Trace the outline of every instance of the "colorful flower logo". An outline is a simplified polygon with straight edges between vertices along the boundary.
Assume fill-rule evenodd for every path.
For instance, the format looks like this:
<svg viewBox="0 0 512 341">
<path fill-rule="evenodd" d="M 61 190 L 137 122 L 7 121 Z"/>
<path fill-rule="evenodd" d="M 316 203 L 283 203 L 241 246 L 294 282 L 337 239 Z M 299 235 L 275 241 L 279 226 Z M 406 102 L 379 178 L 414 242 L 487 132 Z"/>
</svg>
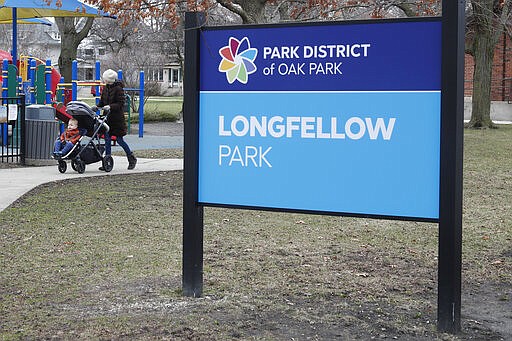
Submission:
<svg viewBox="0 0 512 341">
<path fill-rule="evenodd" d="M 228 45 L 221 48 L 219 52 L 222 57 L 222 61 L 220 62 L 218 70 L 225 73 L 228 81 L 231 85 L 236 80 L 244 84 L 248 83 L 248 75 L 253 73 L 258 69 L 254 63 L 258 52 L 256 48 L 251 48 L 250 43 L 247 37 L 245 37 L 240 41 L 233 37 L 230 37 Z"/>
</svg>

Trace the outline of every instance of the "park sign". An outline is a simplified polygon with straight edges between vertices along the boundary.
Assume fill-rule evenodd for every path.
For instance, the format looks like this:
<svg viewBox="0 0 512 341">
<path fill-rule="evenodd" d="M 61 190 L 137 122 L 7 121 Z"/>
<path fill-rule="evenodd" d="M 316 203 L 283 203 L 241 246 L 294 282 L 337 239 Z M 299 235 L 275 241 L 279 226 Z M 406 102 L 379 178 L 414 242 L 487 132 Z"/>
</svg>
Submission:
<svg viewBox="0 0 512 341">
<path fill-rule="evenodd" d="M 329 23 L 203 28 L 199 39 L 199 60 L 198 173 L 197 200 L 199 204 L 323 213 L 341 215 L 382 217 L 411 220 L 437 221 L 439 217 L 441 95 L 441 19 L 424 19 L 418 20 L 379 20 Z"/>
<path fill-rule="evenodd" d="M 409 19 L 226 27 L 206 27 L 204 13 L 187 12 L 185 23 L 184 142 L 183 209 L 183 292 L 185 296 L 201 297 L 203 288 L 203 206 L 234 207 L 437 222 L 439 226 L 438 251 L 438 331 L 458 333 L 461 326 L 462 208 L 464 87 L 464 43 L 465 11 L 464 2 L 442 1 L 442 17 Z"/>
</svg>

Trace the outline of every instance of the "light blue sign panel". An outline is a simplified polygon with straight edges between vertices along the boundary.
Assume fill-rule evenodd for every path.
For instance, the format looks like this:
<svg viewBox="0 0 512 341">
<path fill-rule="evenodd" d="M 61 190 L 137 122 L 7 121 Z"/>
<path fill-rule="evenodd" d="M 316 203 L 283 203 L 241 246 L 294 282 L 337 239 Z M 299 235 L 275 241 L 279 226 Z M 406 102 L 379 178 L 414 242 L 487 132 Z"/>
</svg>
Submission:
<svg viewBox="0 0 512 341">
<path fill-rule="evenodd" d="M 374 23 L 351 25 L 324 25 L 318 26 L 204 31 L 202 44 L 209 47 L 201 50 L 201 78 L 199 132 L 199 199 L 201 203 L 326 212 L 345 214 L 387 216 L 436 220 L 439 214 L 440 100 L 440 21 L 421 22 Z M 299 30 L 308 33 L 301 38 Z"/>
</svg>

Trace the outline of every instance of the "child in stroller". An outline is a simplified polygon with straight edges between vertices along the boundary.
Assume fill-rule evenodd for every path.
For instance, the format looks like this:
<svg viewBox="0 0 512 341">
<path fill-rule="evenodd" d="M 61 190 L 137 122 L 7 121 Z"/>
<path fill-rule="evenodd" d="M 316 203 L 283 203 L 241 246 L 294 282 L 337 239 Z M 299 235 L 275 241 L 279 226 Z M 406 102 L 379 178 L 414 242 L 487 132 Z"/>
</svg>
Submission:
<svg viewBox="0 0 512 341">
<path fill-rule="evenodd" d="M 104 110 L 103 115 L 98 116 L 92 108 L 84 102 L 78 101 L 72 101 L 67 104 L 65 115 L 57 110 L 57 118 L 64 122 L 69 124 L 69 121 L 76 120 L 78 123 L 78 129 L 81 135 L 77 143 L 73 145 L 68 153 L 60 155 L 55 155 L 54 158 L 58 160 L 58 170 L 62 173 L 66 172 L 67 168 L 66 160 L 70 160 L 72 168 L 80 174 L 85 172 L 86 165 L 101 161 L 103 170 L 109 173 L 113 168 L 114 163 L 113 158 L 109 155 L 104 155 L 104 143 L 101 143 L 100 136 L 109 130 L 109 126 L 105 123 L 109 113 Z"/>
<path fill-rule="evenodd" d="M 67 154 L 79 140 L 81 136 L 81 134 L 78 128 L 78 121 L 73 118 L 69 119 L 67 128 L 59 137 L 55 142 L 54 147 L 54 152 L 53 154 L 55 158 L 60 157 Z"/>
</svg>

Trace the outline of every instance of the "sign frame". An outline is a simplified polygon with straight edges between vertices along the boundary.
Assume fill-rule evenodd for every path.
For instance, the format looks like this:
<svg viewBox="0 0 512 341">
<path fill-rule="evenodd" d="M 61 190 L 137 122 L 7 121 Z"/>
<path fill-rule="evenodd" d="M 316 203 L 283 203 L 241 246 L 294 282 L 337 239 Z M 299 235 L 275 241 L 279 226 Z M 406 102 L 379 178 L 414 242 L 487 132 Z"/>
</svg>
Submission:
<svg viewBox="0 0 512 341">
<path fill-rule="evenodd" d="M 438 331 L 456 333 L 460 331 L 462 239 L 462 162 L 463 140 L 463 97 L 464 55 L 464 3 L 454 2 L 443 2 L 441 49 L 442 54 L 441 69 L 441 95 L 439 205 L 439 219 L 411 217 L 402 217 L 383 215 L 326 212 L 313 210 L 304 210 L 203 203 L 198 200 L 199 154 L 199 124 L 200 36 L 205 24 L 204 14 L 200 12 L 186 12 L 185 31 L 185 57 L 184 108 L 185 133 L 184 147 L 183 241 L 183 292 L 184 296 L 201 297 L 203 289 L 203 206 L 210 206 L 334 215 L 402 220 L 426 221 L 439 223 L 438 305 Z M 302 25 L 295 23 L 290 24 L 258 25 L 244 25 L 243 28 L 260 27 L 281 27 Z M 405 19 L 378 20 L 384 22 L 399 22 L 403 20 L 434 20 L 431 18 Z M 355 24 L 368 21 L 352 21 L 343 25 Z M 309 23 L 303 25 L 322 25 L 326 23 Z M 228 29 L 233 27 L 222 27 Z"/>
</svg>

